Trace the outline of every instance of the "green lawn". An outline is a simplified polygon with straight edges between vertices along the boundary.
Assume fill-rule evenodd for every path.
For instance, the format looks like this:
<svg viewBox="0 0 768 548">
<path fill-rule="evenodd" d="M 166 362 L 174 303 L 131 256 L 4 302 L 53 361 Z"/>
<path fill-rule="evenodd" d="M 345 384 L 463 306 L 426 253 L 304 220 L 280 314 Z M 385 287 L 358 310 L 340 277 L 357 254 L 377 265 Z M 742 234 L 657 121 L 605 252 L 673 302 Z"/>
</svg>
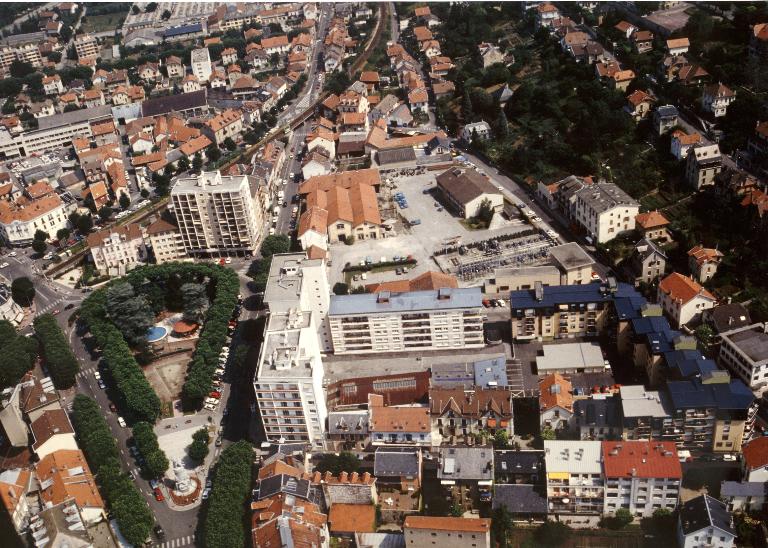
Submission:
<svg viewBox="0 0 768 548">
<path fill-rule="evenodd" d="M 122 24 L 127 14 L 104 14 L 106 15 L 88 16 L 86 15 L 85 20 L 80 27 L 85 33 L 93 33 L 114 30 L 122 26 Z"/>
</svg>

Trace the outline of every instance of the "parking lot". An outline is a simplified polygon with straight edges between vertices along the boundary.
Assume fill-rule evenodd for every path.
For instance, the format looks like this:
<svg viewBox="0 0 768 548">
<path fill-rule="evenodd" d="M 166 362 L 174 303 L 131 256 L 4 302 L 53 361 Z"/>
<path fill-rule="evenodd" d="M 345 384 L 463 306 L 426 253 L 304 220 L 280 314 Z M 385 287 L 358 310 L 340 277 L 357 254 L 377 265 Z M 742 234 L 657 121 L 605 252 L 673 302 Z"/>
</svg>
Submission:
<svg viewBox="0 0 768 548">
<path fill-rule="evenodd" d="M 370 256 L 376 263 L 384 256 L 390 261 L 394 255 L 406 256 L 411 255 L 418 263 L 407 276 L 411 278 L 428 270 L 441 270 L 431 255 L 436 251 L 443 248 L 450 239 L 466 243 L 484 240 L 502 234 L 509 234 L 529 230 L 531 226 L 518 220 L 509 221 L 499 218 L 494 223 L 494 228 L 490 230 L 469 230 L 462 225 L 457 218 L 444 208 L 432 193 L 424 194 L 423 190 L 435 187 L 435 177 L 440 172 L 425 172 L 424 174 L 402 177 L 383 174 L 382 180 L 391 179 L 395 186 L 391 189 L 382 184 L 381 195 L 388 201 L 391 194 L 402 192 L 408 207 L 404 209 L 393 203 L 394 210 L 400 218 L 410 222 L 416 220 L 421 222 L 409 228 L 401 228 L 401 223 L 383 239 L 357 241 L 351 246 L 341 243 L 332 244 L 329 249 L 333 258 L 330 274 L 330 285 L 345 281 L 342 271 L 346 263 L 356 264 Z M 364 283 L 396 279 L 394 271 L 386 273 L 370 273 Z"/>
</svg>

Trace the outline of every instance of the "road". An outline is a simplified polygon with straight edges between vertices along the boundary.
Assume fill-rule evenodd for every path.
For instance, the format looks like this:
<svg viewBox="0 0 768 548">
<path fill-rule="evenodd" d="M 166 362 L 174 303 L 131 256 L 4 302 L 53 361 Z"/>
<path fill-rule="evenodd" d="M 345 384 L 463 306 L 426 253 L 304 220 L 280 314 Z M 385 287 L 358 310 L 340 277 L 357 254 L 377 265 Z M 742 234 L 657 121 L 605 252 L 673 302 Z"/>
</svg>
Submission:
<svg viewBox="0 0 768 548">
<path fill-rule="evenodd" d="M 11 281 L 20 277 L 27 277 L 33 281 L 36 291 L 34 301 L 35 311 L 37 315 L 64 308 L 68 304 L 78 304 L 82 298 L 80 290 L 75 290 L 51 280 L 42 273 L 44 266 L 49 262 L 37 257 L 31 248 L 15 249 L 15 256 L 9 256 L 7 252 L 0 260 L 0 264 L 8 262 L 8 266 L 0 270 L 0 274 Z M 31 331 L 31 330 L 24 330 L 25 333 Z"/>
<path fill-rule="evenodd" d="M 610 268 L 600 263 L 594 255 L 594 247 L 587 245 L 582 241 L 577 240 L 572 234 L 565 219 L 557 213 L 537 203 L 528 193 L 524 187 L 511 178 L 499 172 L 495 167 L 469 152 L 463 151 L 462 155 L 487 174 L 495 186 L 501 186 L 506 190 L 505 195 L 516 204 L 524 203 L 542 220 L 532 223 L 535 227 L 545 231 L 551 229 L 558 233 L 560 242 L 577 241 L 592 258 L 595 262 L 593 267 L 603 280 L 611 273 Z"/>
<path fill-rule="evenodd" d="M 399 23 L 394 2 L 390 2 L 390 23 L 391 41 L 395 43 L 399 42 L 399 33 L 400 35 L 399 27 Z"/>
</svg>

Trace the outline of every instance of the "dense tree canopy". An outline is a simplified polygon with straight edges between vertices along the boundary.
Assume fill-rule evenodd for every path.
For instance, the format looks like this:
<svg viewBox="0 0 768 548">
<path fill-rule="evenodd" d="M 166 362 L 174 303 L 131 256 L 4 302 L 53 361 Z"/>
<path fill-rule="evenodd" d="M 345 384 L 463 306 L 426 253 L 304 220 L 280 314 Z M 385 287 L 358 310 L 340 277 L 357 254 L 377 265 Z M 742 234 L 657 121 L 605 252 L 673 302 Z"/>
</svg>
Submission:
<svg viewBox="0 0 768 548">
<path fill-rule="evenodd" d="M 52 314 L 44 314 L 34 319 L 35 335 L 39 342 L 43 359 L 56 388 L 60 390 L 69 388 L 75 384 L 75 379 L 79 369 L 79 363 L 74 354 L 64 333 Z"/>
<path fill-rule="evenodd" d="M 215 468 L 208 508 L 203 527 L 204 535 L 204 545 L 210 548 L 242 547 L 245 541 L 244 519 L 246 511 L 246 505 L 251 488 L 253 453 L 252 447 L 245 441 L 239 441 L 223 451 Z"/>
<path fill-rule="evenodd" d="M 154 316 L 147 300 L 143 295 L 136 295 L 133 287 L 130 283 L 125 282 L 111 285 L 106 293 L 107 311 L 112 322 L 118 327 L 129 344 L 136 345 L 146 340 L 147 331 L 154 323 Z"/>
<path fill-rule="evenodd" d="M 181 286 L 181 291 L 183 299 L 184 311 L 184 319 L 188 321 L 197 323 L 201 322 L 209 305 L 208 297 L 206 292 L 206 288 L 203 284 L 191 283 L 186 283 Z"/>
<path fill-rule="evenodd" d="M 315 469 L 323 473 L 329 470 L 332 474 L 337 475 L 343 472 L 351 473 L 356 472 L 359 468 L 360 463 L 356 455 L 350 452 L 340 452 L 339 455 L 328 453 L 322 455 Z"/>
<path fill-rule="evenodd" d="M 14 386 L 26 372 L 32 369 L 34 360 L 37 354 L 37 345 L 34 339 L 18 334 L 13 325 L 8 320 L 0 320 L 0 354 L 0 388 Z"/>
<path fill-rule="evenodd" d="M 157 437 L 153 429 L 152 425 L 146 422 L 140 421 L 133 426 L 133 438 L 140 453 L 144 458 L 146 462 L 145 469 L 150 478 L 161 478 L 169 468 L 169 462 L 165 454 L 159 446 Z"/>
<path fill-rule="evenodd" d="M 191 459 L 197 462 L 202 462 L 208 454 L 210 438 L 207 428 L 203 427 L 195 432 L 192 437 L 193 439 L 192 443 L 188 446 L 188 454 Z"/>
<path fill-rule="evenodd" d="M 27 277 L 20 277 L 13 279 L 11 286 L 11 293 L 14 301 L 21 306 L 28 307 L 32 305 L 35 295 L 35 290 L 34 283 Z"/>
</svg>

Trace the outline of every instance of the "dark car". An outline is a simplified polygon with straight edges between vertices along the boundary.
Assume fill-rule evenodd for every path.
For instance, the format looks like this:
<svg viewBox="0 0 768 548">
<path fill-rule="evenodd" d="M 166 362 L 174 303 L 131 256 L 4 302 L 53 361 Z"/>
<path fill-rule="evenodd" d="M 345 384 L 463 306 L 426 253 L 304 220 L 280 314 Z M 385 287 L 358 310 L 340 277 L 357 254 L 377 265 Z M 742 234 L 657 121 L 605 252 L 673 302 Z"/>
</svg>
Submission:
<svg viewBox="0 0 768 548">
<path fill-rule="evenodd" d="M 160 539 L 164 539 L 165 538 L 165 534 L 163 529 L 162 528 L 158 523 L 154 528 L 154 532 L 156 536 Z"/>
<path fill-rule="evenodd" d="M 67 304 L 64 309 L 67 310 L 69 310 L 75 307 L 76 306 L 72 303 L 68 304 Z"/>
</svg>

